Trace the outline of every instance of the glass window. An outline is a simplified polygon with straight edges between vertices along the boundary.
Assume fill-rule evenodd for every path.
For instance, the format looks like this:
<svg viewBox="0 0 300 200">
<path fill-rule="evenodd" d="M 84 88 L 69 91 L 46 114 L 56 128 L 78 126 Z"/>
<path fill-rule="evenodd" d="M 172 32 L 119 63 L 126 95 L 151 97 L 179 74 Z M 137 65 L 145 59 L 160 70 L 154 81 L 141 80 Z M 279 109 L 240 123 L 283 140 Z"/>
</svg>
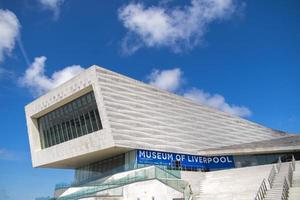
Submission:
<svg viewBox="0 0 300 200">
<path fill-rule="evenodd" d="M 95 111 L 96 118 L 98 126 L 98 129 L 102 129 L 102 126 L 100 118 L 98 109 L 93 110 Z"/>
<path fill-rule="evenodd" d="M 95 98 L 93 92 L 89 92 L 75 100 L 37 119 L 38 123 L 38 128 L 40 133 L 41 145 L 42 149 L 76 138 L 98 130 L 102 129 L 102 126 L 100 117 Z"/>
<path fill-rule="evenodd" d="M 85 181 L 89 181 L 97 179 L 108 175 L 114 173 L 125 170 L 124 169 L 125 161 L 125 154 L 121 154 L 112 158 L 110 158 L 86 165 L 76 169 L 75 174 L 75 183 L 79 184 Z"/>
<path fill-rule="evenodd" d="M 86 122 L 84 118 L 84 115 L 81 115 L 80 117 L 80 121 L 82 128 L 82 133 L 84 136 L 87 132 Z"/>
<path fill-rule="evenodd" d="M 50 135 L 49 131 L 46 129 L 45 132 L 45 147 L 49 147 L 50 145 L 49 141 Z"/>
<path fill-rule="evenodd" d="M 68 120 L 66 123 L 67 131 L 67 133 L 69 140 L 73 139 L 73 136 L 71 130 L 70 123 Z"/>
<path fill-rule="evenodd" d="M 92 111 L 90 111 L 91 121 L 93 130 L 98 130 L 99 128 L 97 127 L 99 127 L 97 123 L 95 114 L 94 110 Z"/>
<path fill-rule="evenodd" d="M 85 119 L 87 124 L 87 128 L 88 132 L 93 132 L 92 127 L 91 119 L 90 118 L 89 113 L 86 113 L 85 115 Z"/>
<path fill-rule="evenodd" d="M 76 138 L 78 137 L 76 128 L 75 127 L 75 123 L 74 119 L 71 119 L 70 121 L 71 129 L 72 134 L 73 132 L 73 137 Z"/>
<path fill-rule="evenodd" d="M 75 120 L 76 129 L 78 134 L 78 137 L 82 136 L 82 127 L 80 123 L 80 121 L 78 117 L 76 117 Z"/>
</svg>

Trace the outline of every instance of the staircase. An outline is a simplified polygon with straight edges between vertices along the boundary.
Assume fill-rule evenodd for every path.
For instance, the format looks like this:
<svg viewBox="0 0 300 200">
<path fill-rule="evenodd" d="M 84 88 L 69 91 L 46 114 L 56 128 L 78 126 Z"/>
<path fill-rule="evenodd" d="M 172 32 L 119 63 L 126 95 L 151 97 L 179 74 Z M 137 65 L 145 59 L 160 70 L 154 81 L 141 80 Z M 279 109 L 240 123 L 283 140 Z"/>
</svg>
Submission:
<svg viewBox="0 0 300 200">
<path fill-rule="evenodd" d="M 276 174 L 271 188 L 267 191 L 266 196 L 264 200 L 280 200 L 282 196 L 282 192 L 284 183 L 284 181 L 288 175 L 289 167 L 290 163 L 282 163 L 280 169 L 279 167 L 279 172 Z"/>
<path fill-rule="evenodd" d="M 195 200 L 254 200 L 252 199 L 261 200 L 300 200 L 300 161 L 295 161 L 294 158 L 292 162 L 281 163 L 281 161 L 274 165 L 266 165 L 218 171 L 205 173 L 203 179 L 199 185 L 199 192 L 193 195 Z M 295 165 L 296 170 L 294 171 L 293 165 Z"/>
<path fill-rule="evenodd" d="M 292 186 L 289 190 L 289 196 L 288 200 L 300 200 L 300 161 L 296 161 L 294 174 L 293 175 L 293 179 Z"/>
<path fill-rule="evenodd" d="M 273 165 L 262 165 L 260 166 L 254 166 L 250 167 L 238 168 L 227 170 L 223 170 L 205 173 L 205 177 L 198 187 L 199 193 L 197 194 L 194 193 L 194 200 L 252 200 L 256 194 L 259 187 L 263 179 L 267 179 L 271 169 L 272 169 Z M 193 192 L 196 191 L 192 187 Z"/>
</svg>

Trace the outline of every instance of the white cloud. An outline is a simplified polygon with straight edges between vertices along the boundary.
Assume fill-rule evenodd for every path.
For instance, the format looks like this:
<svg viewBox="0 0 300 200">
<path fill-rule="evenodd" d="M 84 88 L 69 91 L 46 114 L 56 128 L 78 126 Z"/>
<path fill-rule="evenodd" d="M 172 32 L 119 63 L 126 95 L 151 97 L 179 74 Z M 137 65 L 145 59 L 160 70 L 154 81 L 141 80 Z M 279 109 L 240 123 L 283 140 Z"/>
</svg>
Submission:
<svg viewBox="0 0 300 200">
<path fill-rule="evenodd" d="M 225 101 L 224 97 L 218 94 L 211 94 L 200 89 L 193 88 L 183 92 L 183 96 L 192 100 L 197 103 L 205 105 L 228 113 L 234 115 L 242 117 L 247 117 L 251 116 L 252 112 L 247 107 L 241 106 L 231 105 Z M 182 87 L 183 79 L 183 74 L 182 70 L 178 68 L 166 70 L 153 70 L 149 77 L 149 83 L 157 87 L 170 92 L 175 92 L 179 93 L 179 91 Z"/>
<path fill-rule="evenodd" d="M 162 4 L 158 6 L 145 7 L 142 3 L 131 3 L 119 9 L 119 18 L 122 22 L 124 26 L 128 31 L 127 35 L 124 37 L 122 47 L 124 52 L 130 54 L 137 50 L 144 45 L 147 47 L 170 47 L 175 53 L 183 50 L 192 48 L 200 43 L 206 30 L 208 25 L 213 21 L 226 19 L 234 13 L 237 7 L 233 0 L 191 0 L 191 4 L 182 7 L 168 8 Z M 136 39 L 128 39 L 133 37 Z"/>
<path fill-rule="evenodd" d="M 46 9 L 53 11 L 55 19 L 56 18 L 59 16 L 60 9 L 60 6 L 63 4 L 64 0 L 38 0 L 41 5 Z"/>
<path fill-rule="evenodd" d="M 244 117 L 248 117 L 252 114 L 250 110 L 246 107 L 242 106 L 230 105 L 226 102 L 224 97 L 218 94 L 212 94 L 205 92 L 202 90 L 195 88 L 194 88 L 184 93 L 184 97 L 188 98 L 200 104 L 203 104 L 216 109 L 226 112 L 233 115 Z"/>
<path fill-rule="evenodd" d="M 163 70 L 161 71 L 156 69 L 152 71 L 148 78 L 150 84 L 160 88 L 164 90 L 166 90 L 170 92 L 175 92 L 180 86 L 182 82 L 182 71 L 178 68 L 174 68 L 176 69 L 167 70 Z"/>
<path fill-rule="evenodd" d="M 58 86 L 72 78 L 77 75 L 85 69 L 78 65 L 74 65 L 66 67 L 61 70 L 54 72 L 51 77 L 47 77 L 45 74 L 45 62 L 47 58 L 43 56 L 39 57 L 36 57 L 34 61 L 31 65 L 26 71 L 24 76 L 20 78 L 20 82 L 22 86 L 29 88 L 33 94 L 33 95 L 37 96 L 42 94 Z"/>
<path fill-rule="evenodd" d="M 19 34 L 20 24 L 18 20 L 18 19 L 14 13 L 8 10 L 6 10 L 0 9 L 0 61 L 1 63 L 4 59 L 4 55 L 7 54 L 11 53 L 15 45 L 16 40 Z"/>
</svg>

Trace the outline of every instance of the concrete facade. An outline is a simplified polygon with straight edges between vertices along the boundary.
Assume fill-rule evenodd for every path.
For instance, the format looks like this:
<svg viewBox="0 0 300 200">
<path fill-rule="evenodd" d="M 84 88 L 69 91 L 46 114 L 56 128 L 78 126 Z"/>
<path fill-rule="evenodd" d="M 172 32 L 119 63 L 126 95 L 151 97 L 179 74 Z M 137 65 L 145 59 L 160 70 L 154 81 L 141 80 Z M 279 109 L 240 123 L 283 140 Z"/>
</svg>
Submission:
<svg viewBox="0 0 300 200">
<path fill-rule="evenodd" d="M 25 107 L 33 167 L 76 168 L 84 163 L 88 163 L 135 149 L 147 149 L 183 153 L 198 154 L 202 150 L 258 141 L 280 138 L 288 134 L 264 127 L 260 125 L 196 103 L 182 97 L 159 89 L 97 66 L 92 66 L 79 75 L 32 102 Z M 43 149 L 41 147 L 37 118 L 91 91 L 94 91 L 95 96 L 103 127 L 103 129 L 84 136 Z"/>
<path fill-rule="evenodd" d="M 75 169 L 74 182 L 67 184 L 57 184 L 53 199 L 62 200 L 73 200 L 77 199 L 96 200 L 186 200 L 219 199 L 232 200 L 253 199 L 257 193 L 263 180 L 269 179 L 273 169 L 277 169 L 274 180 L 278 181 L 282 174 L 287 178 L 290 167 L 283 167 L 279 170 L 281 161 L 274 165 L 266 165 L 275 162 L 282 157 L 283 166 L 291 166 L 295 159 L 300 158 L 300 137 L 271 129 L 249 121 L 193 102 L 180 96 L 161 90 L 152 86 L 97 66 L 92 66 L 79 75 L 37 99 L 25 107 L 33 167 L 69 168 Z M 204 168 L 185 165 L 183 160 L 178 160 L 176 155 L 167 163 L 151 161 L 152 156 L 146 156 L 151 162 L 141 162 L 138 158 L 138 149 L 143 150 L 158 151 L 181 154 L 189 154 L 197 157 L 204 156 L 217 156 L 230 155 L 234 161 L 232 166 L 221 165 L 217 168 Z M 99 116 L 94 115 L 94 120 L 98 120 L 97 129 L 92 128 L 89 132 L 87 122 L 93 123 L 90 113 L 91 109 L 95 112 L 99 110 Z M 298 180 L 299 171 L 295 171 L 295 186 L 290 188 L 295 199 L 299 193 Z M 73 103 L 83 101 L 88 95 L 94 104 L 82 103 Z M 41 141 L 42 136 L 50 140 L 49 145 L 40 145 L 46 143 Z M 65 112 L 64 108 L 69 108 L 72 103 L 70 112 Z M 293 154 L 293 162 L 287 160 Z M 43 116 L 41 122 L 39 127 L 38 119 Z M 272 186 L 268 186 L 269 194 Z M 227 169 L 231 167 L 237 169 Z"/>
</svg>

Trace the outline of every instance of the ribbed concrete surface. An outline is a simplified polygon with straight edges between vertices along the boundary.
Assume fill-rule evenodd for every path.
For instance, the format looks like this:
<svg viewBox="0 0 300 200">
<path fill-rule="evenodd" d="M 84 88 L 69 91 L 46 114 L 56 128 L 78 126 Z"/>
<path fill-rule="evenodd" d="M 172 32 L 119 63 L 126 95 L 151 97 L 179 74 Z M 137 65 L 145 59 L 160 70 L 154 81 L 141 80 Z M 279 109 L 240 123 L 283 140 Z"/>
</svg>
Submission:
<svg viewBox="0 0 300 200">
<path fill-rule="evenodd" d="M 200 154 L 199 151 L 209 148 L 214 148 L 284 137 L 284 134 L 223 112 L 196 104 L 189 100 L 177 95 L 166 92 L 146 84 L 96 66 L 94 66 L 34 101 L 26 106 L 26 115 L 31 151 L 33 167 L 77 168 L 85 163 L 90 163 L 138 148 L 165 151 L 172 151 L 180 153 Z M 41 146 L 37 118 L 93 90 L 94 92 L 102 123 L 104 129 L 42 150 Z"/>
<path fill-rule="evenodd" d="M 263 166 L 258 166 L 241 168 L 228 170 L 224 170 L 213 172 L 205 173 L 205 178 L 203 182 L 199 185 L 200 189 L 200 194 L 196 195 L 195 199 L 198 200 L 253 200 L 264 178 L 267 178 L 272 167 L 272 165 L 261 165 Z"/>
<path fill-rule="evenodd" d="M 137 148 L 145 148 L 169 151 L 190 152 L 195 153 L 199 150 L 203 149 L 244 143 L 270 139 L 282 136 L 278 132 L 251 122 L 205 106 L 198 105 L 187 99 L 155 88 L 151 86 L 110 71 L 101 68 L 97 68 L 97 78 L 103 98 L 107 115 L 112 131 L 113 137 L 117 146 L 121 146 Z"/>
</svg>

